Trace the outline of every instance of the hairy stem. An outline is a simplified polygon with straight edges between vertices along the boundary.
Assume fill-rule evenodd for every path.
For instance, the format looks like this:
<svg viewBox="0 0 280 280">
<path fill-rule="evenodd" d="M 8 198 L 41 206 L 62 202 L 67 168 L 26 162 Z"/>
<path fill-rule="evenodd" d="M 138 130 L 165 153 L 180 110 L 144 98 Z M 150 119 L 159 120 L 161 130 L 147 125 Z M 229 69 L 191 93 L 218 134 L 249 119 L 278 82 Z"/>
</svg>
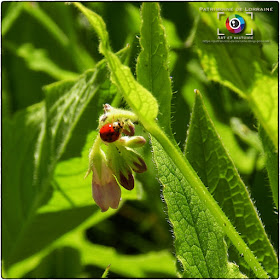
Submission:
<svg viewBox="0 0 280 280">
<path fill-rule="evenodd" d="M 239 252 L 239 253 L 244 255 L 244 258 L 255 274 L 259 278 L 268 278 L 268 276 L 254 255 L 232 225 L 229 220 L 201 181 L 179 149 L 172 144 L 169 139 L 155 122 L 154 125 L 148 125 L 148 127 L 145 127 L 154 138 L 158 141 L 177 167 L 182 173 L 185 178 L 195 190 L 198 195 L 203 202 L 208 205 L 208 208 L 212 214 L 216 219 L 217 223 L 222 227 L 226 235 L 228 236 Z"/>
</svg>

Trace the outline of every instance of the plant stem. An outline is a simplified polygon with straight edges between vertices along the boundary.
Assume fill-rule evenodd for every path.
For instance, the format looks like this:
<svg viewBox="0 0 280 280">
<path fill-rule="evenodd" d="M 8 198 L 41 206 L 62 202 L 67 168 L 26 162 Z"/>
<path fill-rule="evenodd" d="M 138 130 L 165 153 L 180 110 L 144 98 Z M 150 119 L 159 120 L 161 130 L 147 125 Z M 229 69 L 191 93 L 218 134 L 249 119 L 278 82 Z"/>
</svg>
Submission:
<svg viewBox="0 0 280 280">
<path fill-rule="evenodd" d="M 254 255 L 232 225 L 226 216 L 200 179 L 189 163 L 183 155 L 181 151 L 171 143 L 169 139 L 164 133 L 162 129 L 155 123 L 152 125 L 148 123 L 147 127 L 143 124 L 146 129 L 161 145 L 176 166 L 182 173 L 185 178 L 195 190 L 197 194 L 204 203 L 207 204 L 209 210 L 215 218 L 217 222 L 223 229 L 227 236 L 228 236 L 239 252 L 241 254 L 243 254 L 244 258 L 255 274 L 259 278 L 268 278 L 268 276 Z"/>
</svg>

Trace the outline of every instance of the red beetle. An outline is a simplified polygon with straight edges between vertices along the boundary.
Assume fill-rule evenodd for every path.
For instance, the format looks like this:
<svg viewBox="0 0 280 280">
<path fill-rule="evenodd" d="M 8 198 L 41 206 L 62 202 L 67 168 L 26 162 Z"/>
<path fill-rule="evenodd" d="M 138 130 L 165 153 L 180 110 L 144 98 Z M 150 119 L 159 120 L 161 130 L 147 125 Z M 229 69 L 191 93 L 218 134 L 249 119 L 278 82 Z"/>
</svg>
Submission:
<svg viewBox="0 0 280 280">
<path fill-rule="evenodd" d="M 110 143 L 114 142 L 119 139 L 120 136 L 122 131 L 123 125 L 119 122 L 115 122 L 113 123 L 108 123 L 101 127 L 100 131 L 100 135 L 101 139 L 105 142 L 109 142 Z"/>
</svg>

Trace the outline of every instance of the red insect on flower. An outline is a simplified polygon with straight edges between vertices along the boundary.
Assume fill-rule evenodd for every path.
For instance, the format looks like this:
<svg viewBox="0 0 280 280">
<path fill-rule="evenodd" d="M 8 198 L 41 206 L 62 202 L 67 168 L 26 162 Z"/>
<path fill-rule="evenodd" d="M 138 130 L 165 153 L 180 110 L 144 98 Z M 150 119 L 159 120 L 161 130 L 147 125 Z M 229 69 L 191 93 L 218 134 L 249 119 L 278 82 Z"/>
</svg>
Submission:
<svg viewBox="0 0 280 280">
<path fill-rule="evenodd" d="M 120 121 L 112 123 L 105 124 L 105 125 L 101 127 L 100 131 L 100 135 L 101 139 L 105 142 L 109 142 L 110 143 L 114 142 L 119 139 L 120 136 L 122 132 L 123 126 L 123 125 Z"/>
</svg>

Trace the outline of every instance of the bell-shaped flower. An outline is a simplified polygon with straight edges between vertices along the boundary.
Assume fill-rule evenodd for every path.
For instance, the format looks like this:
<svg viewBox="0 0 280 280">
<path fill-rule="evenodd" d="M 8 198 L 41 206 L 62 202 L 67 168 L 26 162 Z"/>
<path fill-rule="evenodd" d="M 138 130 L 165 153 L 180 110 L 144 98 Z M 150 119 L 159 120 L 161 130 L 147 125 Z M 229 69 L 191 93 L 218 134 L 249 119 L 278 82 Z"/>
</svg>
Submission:
<svg viewBox="0 0 280 280">
<path fill-rule="evenodd" d="M 117 209 L 120 201 L 121 196 L 121 192 L 120 188 L 112 171 L 108 165 L 107 159 L 105 154 L 103 150 L 101 149 L 100 145 L 102 141 L 98 135 L 93 145 L 89 155 L 89 168 L 85 176 L 86 178 L 90 172 L 93 172 L 92 179 L 92 194 L 93 198 L 97 205 L 101 208 L 102 212 L 107 211 L 109 207 L 114 208 L 112 209 Z"/>
<path fill-rule="evenodd" d="M 102 159 L 101 168 L 99 172 L 94 164 L 92 168 L 93 173 L 92 182 L 92 195 L 97 205 L 101 208 L 102 212 L 107 211 L 109 207 L 114 208 L 112 209 L 117 209 L 120 201 L 121 196 L 121 192 L 120 188 L 113 175 L 112 171 L 106 164 Z"/>
</svg>

